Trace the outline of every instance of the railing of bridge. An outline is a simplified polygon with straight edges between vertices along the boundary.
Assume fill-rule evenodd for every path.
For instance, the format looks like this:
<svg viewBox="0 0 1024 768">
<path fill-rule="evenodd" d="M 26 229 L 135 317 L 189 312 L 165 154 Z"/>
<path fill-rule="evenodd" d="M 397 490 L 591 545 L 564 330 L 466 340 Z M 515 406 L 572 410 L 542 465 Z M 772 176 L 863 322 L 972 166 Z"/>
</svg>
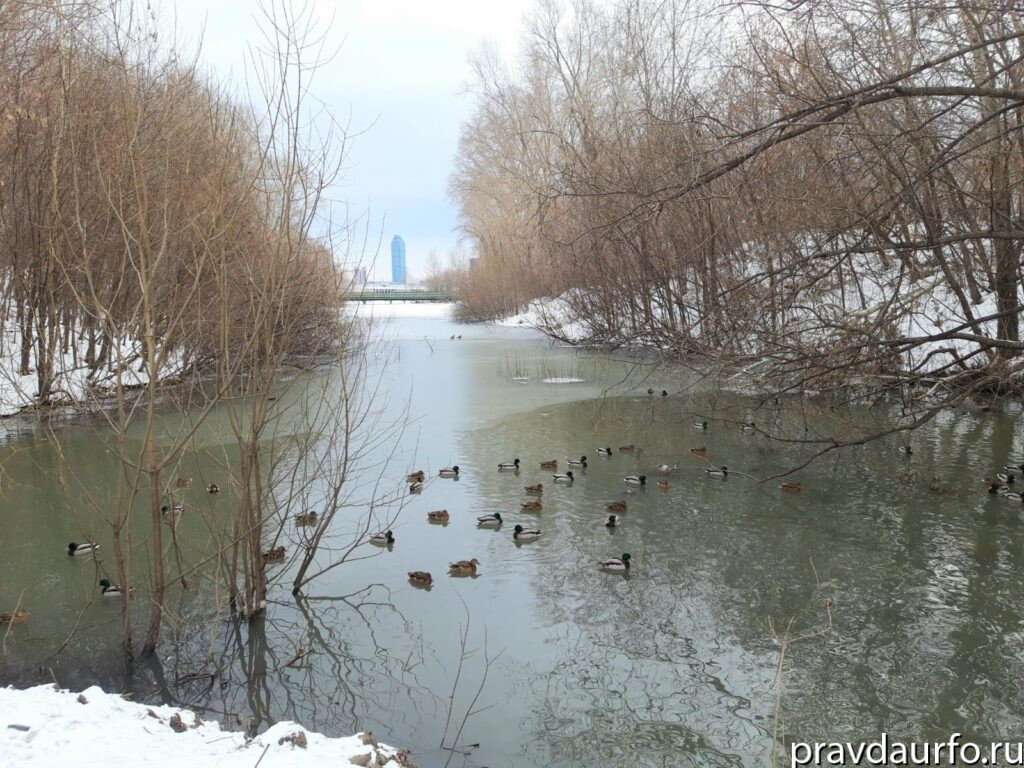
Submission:
<svg viewBox="0 0 1024 768">
<path fill-rule="evenodd" d="M 454 302 L 454 297 L 444 292 L 426 291 L 380 290 L 376 291 L 350 292 L 345 297 L 345 301 L 366 302 Z"/>
</svg>

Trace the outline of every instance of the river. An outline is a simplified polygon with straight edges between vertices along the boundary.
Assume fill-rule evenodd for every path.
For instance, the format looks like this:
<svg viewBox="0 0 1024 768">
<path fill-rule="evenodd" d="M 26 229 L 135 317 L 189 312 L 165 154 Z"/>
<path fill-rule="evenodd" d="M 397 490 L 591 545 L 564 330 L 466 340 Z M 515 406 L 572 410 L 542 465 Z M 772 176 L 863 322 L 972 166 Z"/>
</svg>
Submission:
<svg viewBox="0 0 1024 768">
<path fill-rule="evenodd" d="M 276 573 L 266 618 L 250 626 L 208 613 L 213 586 L 201 584 L 172 598 L 159 664 L 126 670 L 118 655 L 119 602 L 91 599 L 111 560 L 66 557 L 67 542 L 95 538 L 109 555 L 111 536 L 102 519 L 118 475 L 100 416 L 47 429 L 11 422 L 0 456 L 0 611 L 21 600 L 32 618 L 3 637 L 0 684 L 56 680 L 71 688 L 96 683 L 155 702 L 170 696 L 233 727 L 293 719 L 332 736 L 371 729 L 380 740 L 411 748 L 420 768 L 449 764 L 521 767 L 768 765 L 774 733 L 788 741 L 942 740 L 955 731 L 979 743 L 1019 737 L 1024 701 L 1024 533 L 1020 506 L 986 493 L 981 478 L 1024 450 L 1015 433 L 1021 410 L 1013 403 L 987 414 L 949 410 L 912 436 L 913 455 L 900 454 L 896 438 L 833 453 L 795 474 L 805 490 L 793 494 L 756 479 L 802 464 L 809 449 L 738 429 L 748 419 L 775 436 L 845 435 L 852 424 L 885 423 L 892 412 L 841 408 L 799 397 L 753 411 L 750 398 L 686 371 L 556 346 L 528 328 L 456 325 L 431 306 L 396 311 L 379 308 L 373 366 L 379 373 L 378 444 L 369 441 L 357 486 L 400 488 L 406 471 L 422 467 L 431 478 L 422 492 L 374 515 L 395 516 L 393 549 L 359 548 L 366 555 L 324 575 L 300 602 L 291 597 L 287 565 Z M 176 534 L 186 564 L 208 556 L 232 497 L 226 476 L 233 456 L 223 413 L 215 412 L 199 432 L 182 472 L 194 478 Z M 538 461 L 586 454 L 590 461 L 572 485 L 556 486 Z M 627 576 L 601 573 L 595 563 L 628 552 L 633 566 Z M 542 511 L 522 513 L 523 486 L 543 482 Z M 479 559 L 476 578 L 447 577 L 450 560 Z M 168 410 L 162 429 L 171 437 L 185 427 L 189 415 Z M 435 580 L 429 592 L 408 584 L 408 570 L 430 570 Z M 619 528 L 605 528 L 606 502 L 626 501 Z M 477 529 L 475 517 L 495 511 L 506 519 L 499 530 Z M 544 531 L 536 542 L 513 542 L 515 523 Z M 355 503 L 338 525 L 356 527 L 368 511 Z M 444 508 L 451 514 L 448 526 L 428 524 L 426 512 Z M 437 469 L 455 463 L 462 469 L 458 481 L 438 479 Z M 703 467 L 728 465 L 726 480 L 706 478 Z M 520 473 L 498 473 L 497 463 L 521 459 Z M 623 477 L 645 473 L 646 488 L 626 487 Z M 447 725 L 446 744 L 469 745 L 453 754 L 439 748 Z M 145 526 L 138 526 L 139 558 L 145 559 Z M 223 486 L 217 497 L 204 493 L 208 481 Z M 305 401 L 285 397 L 282 411 Z M 298 648 L 310 653 L 288 667 Z M 330 371 L 312 377 L 330 385 Z"/>
</svg>

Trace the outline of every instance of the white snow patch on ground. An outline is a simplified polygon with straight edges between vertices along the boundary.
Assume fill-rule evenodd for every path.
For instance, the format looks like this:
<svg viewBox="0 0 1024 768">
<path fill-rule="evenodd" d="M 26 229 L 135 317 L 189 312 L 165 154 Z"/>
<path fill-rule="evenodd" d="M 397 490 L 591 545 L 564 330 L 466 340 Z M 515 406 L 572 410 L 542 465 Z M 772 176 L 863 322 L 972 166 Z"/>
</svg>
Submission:
<svg viewBox="0 0 1024 768">
<path fill-rule="evenodd" d="M 345 309 L 360 317 L 371 319 L 407 318 L 426 318 L 447 319 L 451 317 L 454 304 L 449 302 L 396 302 L 392 303 L 384 302 L 348 302 Z"/>
<path fill-rule="evenodd" d="M 244 733 L 222 731 L 216 722 L 198 722 L 195 713 L 169 706 L 150 706 L 128 702 L 95 686 L 78 694 L 45 685 L 23 690 L 0 688 L 0 765 L 24 768 L 108 768 L 119 765 L 153 768 L 207 767 L 226 768 L 251 768 L 261 759 L 260 768 L 339 768 L 350 765 L 400 767 L 395 749 L 381 745 L 375 747 L 368 735 L 334 738 L 307 731 L 293 722 L 280 722 L 248 742 Z M 171 727 L 171 718 L 177 714 L 187 729 L 179 733 Z M 295 734 L 304 733 L 306 747 L 295 746 L 290 738 Z"/>
</svg>

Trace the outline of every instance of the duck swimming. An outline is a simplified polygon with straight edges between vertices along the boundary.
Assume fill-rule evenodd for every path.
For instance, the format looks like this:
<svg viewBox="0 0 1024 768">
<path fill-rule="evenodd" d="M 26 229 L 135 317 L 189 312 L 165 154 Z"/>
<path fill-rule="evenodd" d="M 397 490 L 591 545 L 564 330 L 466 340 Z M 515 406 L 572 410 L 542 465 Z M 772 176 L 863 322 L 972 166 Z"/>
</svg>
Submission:
<svg viewBox="0 0 1024 768">
<path fill-rule="evenodd" d="M 543 504 L 539 501 L 532 500 L 534 501 L 528 501 L 521 503 L 521 509 L 524 511 L 541 511 Z"/>
<path fill-rule="evenodd" d="M 427 513 L 427 518 L 429 522 L 436 523 L 447 523 L 449 520 L 449 512 L 445 509 L 441 510 L 431 511 Z"/>
<path fill-rule="evenodd" d="M 599 561 L 598 564 L 600 569 L 606 572 L 613 573 L 623 573 L 630 570 L 630 563 L 631 557 L 628 553 L 624 553 L 621 558 L 611 558 Z"/>
<path fill-rule="evenodd" d="M 627 505 L 625 501 L 615 501 L 606 504 L 606 509 L 610 511 L 617 512 L 623 512 L 627 511 Z"/>
<path fill-rule="evenodd" d="M 540 529 L 526 529 L 521 525 L 516 524 L 512 538 L 516 541 L 531 541 L 540 537 L 542 533 Z"/>
<path fill-rule="evenodd" d="M 496 512 L 494 513 L 477 517 L 477 523 L 478 527 L 499 527 L 504 523 L 500 514 Z"/>
<path fill-rule="evenodd" d="M 581 456 L 580 459 L 568 459 L 567 464 L 571 467 L 587 467 L 587 456 Z"/>
<path fill-rule="evenodd" d="M 552 475 L 553 482 L 558 483 L 565 483 L 570 484 L 574 482 L 573 471 L 568 471 L 563 474 L 556 474 Z"/>
<path fill-rule="evenodd" d="M 613 514 L 608 516 L 605 526 L 609 528 L 618 527 L 620 524 L 619 518 Z"/>
<path fill-rule="evenodd" d="M 458 465 L 455 465 L 451 467 L 442 468 L 439 472 L 439 476 L 443 478 L 458 478 L 460 473 Z"/>
<path fill-rule="evenodd" d="M 369 540 L 371 544 L 378 546 L 390 546 L 394 544 L 395 540 L 392 530 L 388 530 L 384 532 L 375 533 L 371 535 Z"/>
<path fill-rule="evenodd" d="M 105 578 L 100 580 L 99 585 L 101 589 L 101 595 L 104 597 L 121 597 L 125 592 L 121 585 L 112 584 L 108 579 Z M 130 588 L 126 591 L 130 594 L 134 591 L 134 588 Z"/>
<path fill-rule="evenodd" d="M 519 469 L 520 460 L 516 457 L 513 462 L 509 463 L 499 463 L 498 467 L 498 471 L 501 472 L 518 471 Z"/>
<path fill-rule="evenodd" d="M 727 467 L 723 466 L 717 469 L 707 468 L 704 470 L 707 476 L 711 478 L 726 478 L 728 473 Z"/>
<path fill-rule="evenodd" d="M 526 486 L 524 488 L 525 492 L 529 494 L 539 495 L 543 493 L 543 485 L 539 483 L 538 484 Z"/>
<path fill-rule="evenodd" d="M 634 476 L 636 475 L 632 475 L 624 478 L 624 482 L 628 485 L 637 486 L 642 486 L 646 485 L 646 476 L 644 475 Z"/>
<path fill-rule="evenodd" d="M 449 565 L 449 573 L 456 575 L 476 575 L 479 562 L 476 558 L 454 562 Z"/>
<path fill-rule="evenodd" d="M 419 571 L 415 571 L 411 572 L 408 572 L 408 579 L 414 586 L 425 587 L 429 588 L 432 584 L 432 576 L 429 572 Z"/>
<path fill-rule="evenodd" d="M 94 543 L 90 543 L 78 544 L 73 542 L 68 544 L 68 550 L 67 554 L 70 556 L 80 556 L 92 553 L 96 551 L 100 548 L 98 544 Z"/>
<path fill-rule="evenodd" d="M 613 454 L 612 448 L 608 447 L 603 448 L 598 448 L 597 451 L 599 455 L 609 456 Z"/>
</svg>

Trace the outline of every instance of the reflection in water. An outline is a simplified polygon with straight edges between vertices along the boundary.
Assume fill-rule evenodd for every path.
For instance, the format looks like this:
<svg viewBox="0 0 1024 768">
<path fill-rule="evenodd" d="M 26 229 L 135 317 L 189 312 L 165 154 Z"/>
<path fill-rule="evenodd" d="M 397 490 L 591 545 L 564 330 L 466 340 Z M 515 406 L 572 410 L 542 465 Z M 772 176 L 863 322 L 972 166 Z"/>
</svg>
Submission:
<svg viewBox="0 0 1024 768">
<path fill-rule="evenodd" d="M 285 717 L 333 735 L 371 729 L 381 740 L 415 748 L 421 768 L 451 764 L 505 766 L 765 766 L 777 726 L 792 741 L 859 740 L 885 732 L 909 739 L 946 739 L 953 731 L 980 742 L 1014 737 L 1023 706 L 1024 509 L 985 493 L 979 479 L 1024 449 L 1013 433 L 1020 414 L 945 413 L 915 436 L 912 456 L 882 442 L 830 455 L 790 478 L 754 481 L 801 464 L 807 455 L 799 443 L 768 441 L 762 431 L 798 440 L 846 434 L 849 419 L 886 421 L 884 410 L 853 412 L 797 398 L 756 408 L 753 401 L 723 390 L 697 390 L 690 397 L 646 395 L 687 389 L 686 375 L 550 346 L 524 330 L 476 327 L 458 329 L 436 318 L 395 323 L 397 353 L 381 357 L 389 415 L 412 414 L 400 444 L 377 445 L 386 481 L 403 490 L 408 472 L 424 469 L 424 491 L 403 497 L 393 548 L 364 547 L 368 556 L 329 573 L 298 601 L 290 595 L 288 564 L 282 565 L 266 618 L 249 624 L 208 610 L 224 601 L 201 570 L 173 598 L 160 665 L 140 664 L 126 671 L 116 648 L 120 608 L 95 600 L 95 583 L 109 571 L 107 561 L 65 556 L 67 541 L 106 540 L 99 518 L 112 462 L 97 446 L 98 424 L 59 429 L 60 447 L 79 476 L 92 477 L 89 506 L 67 497 L 53 481 L 60 464 L 50 439 L 34 434 L 9 439 L 2 467 L 11 479 L 0 502 L 0 609 L 26 590 L 32 621 L 10 630 L 0 662 L 0 682 L 47 681 L 133 690 L 139 699 L 172 701 L 206 711 L 229 727 L 259 729 Z M 182 470 L 194 479 L 169 557 L 184 571 L 207 555 L 217 522 L 234 501 L 225 478 L 233 460 L 215 417 L 196 439 L 216 460 Z M 462 558 L 480 560 L 476 578 L 449 578 L 447 565 Z M 598 561 L 631 553 L 629 575 L 602 573 Z M 571 484 L 553 484 L 551 475 L 586 454 Z M 538 540 L 518 547 L 511 534 L 516 525 L 544 531 Z M 358 526 L 367 511 L 355 503 L 337 522 L 344 530 Z M 788 630 L 779 713 L 775 710 L 776 666 Z M 415 588 L 406 574 L 419 569 L 434 574 L 430 590 Z M 476 518 L 498 513 L 505 525 L 479 529 Z M 726 479 L 707 478 L 703 468 L 729 466 Z M 438 478 L 440 468 L 459 465 L 458 481 Z M 496 470 L 514 457 L 522 459 L 519 473 Z M 651 478 L 646 486 L 626 486 L 630 474 Z M 799 493 L 779 490 L 784 480 L 803 484 Z M 544 379 L 584 378 L 584 383 L 544 384 Z M 209 482 L 219 482 L 221 494 L 205 494 Z M 557 458 L 557 471 L 539 464 Z"/>
</svg>

